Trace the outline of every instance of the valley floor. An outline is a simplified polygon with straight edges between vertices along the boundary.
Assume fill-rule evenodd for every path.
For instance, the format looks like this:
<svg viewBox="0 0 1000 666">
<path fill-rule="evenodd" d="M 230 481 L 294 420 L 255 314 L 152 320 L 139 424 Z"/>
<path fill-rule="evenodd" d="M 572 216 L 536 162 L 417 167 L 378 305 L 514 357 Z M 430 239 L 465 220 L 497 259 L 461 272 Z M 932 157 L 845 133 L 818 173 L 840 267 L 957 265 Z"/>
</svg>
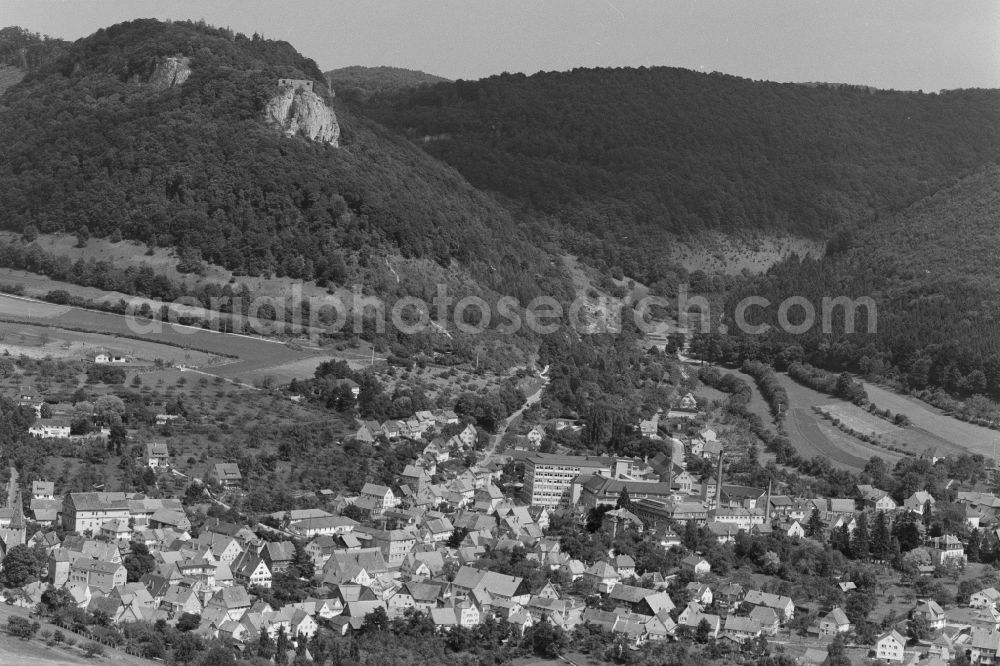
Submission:
<svg viewBox="0 0 1000 666">
<path fill-rule="evenodd" d="M 882 440 L 893 449 L 867 442 L 841 430 L 812 409 L 817 406 L 832 410 L 838 415 L 869 416 L 867 412 L 847 402 L 798 384 L 785 373 L 776 373 L 789 398 L 789 409 L 784 422 L 785 433 L 798 453 L 807 458 L 818 456 L 827 458 L 833 466 L 854 471 L 861 471 L 872 456 L 882 457 L 891 467 L 905 455 L 952 455 L 970 452 L 993 458 L 995 444 L 1000 444 L 1000 432 L 955 419 L 915 399 L 867 382 L 863 383 L 870 399 L 879 408 L 905 414 L 912 424 L 901 429 L 871 415 L 887 428 Z M 735 369 L 721 368 L 723 372 L 734 374 L 754 388 L 748 409 L 769 424 L 773 423 L 769 407 L 757 389 L 752 377 Z"/>
</svg>

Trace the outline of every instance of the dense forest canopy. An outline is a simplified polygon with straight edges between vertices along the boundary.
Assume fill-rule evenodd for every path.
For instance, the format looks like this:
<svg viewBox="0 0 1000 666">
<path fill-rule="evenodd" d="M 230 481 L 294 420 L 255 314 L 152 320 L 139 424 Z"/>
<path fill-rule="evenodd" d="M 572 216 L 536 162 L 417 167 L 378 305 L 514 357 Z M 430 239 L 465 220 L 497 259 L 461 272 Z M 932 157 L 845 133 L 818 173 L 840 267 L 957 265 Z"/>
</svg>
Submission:
<svg viewBox="0 0 1000 666">
<path fill-rule="evenodd" d="M 665 295 L 688 278 L 695 291 L 724 291 L 731 304 L 751 293 L 776 302 L 793 293 L 818 303 L 823 296 L 875 296 L 880 308 L 876 334 L 822 333 L 717 342 L 742 359 L 792 358 L 831 370 L 853 370 L 919 389 L 937 385 L 964 396 L 983 394 L 1000 399 L 998 236 L 1000 133 L 1000 91 L 962 90 L 928 94 L 843 86 L 778 84 L 670 68 L 594 69 L 449 82 L 422 73 L 392 68 L 347 68 L 326 74 L 289 44 L 194 23 L 138 20 L 109 27 L 71 44 L 16 28 L 0 29 L 0 63 L 28 73 L 0 96 L 0 228 L 24 234 L 25 244 L 4 246 L 7 264 L 88 282 L 132 284 L 131 294 L 175 291 L 149 275 L 79 262 L 71 267 L 29 245 L 40 231 L 132 239 L 177 250 L 186 264 L 216 263 L 241 276 L 282 276 L 341 286 L 397 255 L 419 262 L 425 273 L 415 287 L 397 275 L 398 291 L 433 297 L 433 279 L 463 285 L 464 292 L 514 295 L 523 303 L 545 292 L 567 301 L 572 287 L 555 254 L 572 252 L 613 276 L 639 278 Z M 671 261 L 672 244 L 713 232 L 733 236 L 750 230 L 831 238 L 825 258 L 789 258 L 762 276 L 718 278 L 686 272 Z M 629 390 L 599 377 L 633 349 L 595 339 L 531 339 L 542 359 L 555 365 L 548 401 L 585 418 L 603 418 L 604 397 Z M 342 131 L 340 148 L 285 137 L 262 119 L 279 77 L 307 79 L 336 112 Z M 192 73 L 180 86 L 149 85 L 151 74 L 170 57 L 186 57 Z M 412 350 L 434 348 L 430 341 L 391 340 Z"/>
<path fill-rule="evenodd" d="M 367 101 L 373 94 L 396 91 L 402 89 L 449 81 L 447 79 L 420 71 L 396 67 L 382 66 L 377 67 L 350 66 L 327 71 L 326 77 L 338 96 L 357 101 Z"/>
<path fill-rule="evenodd" d="M 716 350 L 721 356 L 757 359 L 783 364 L 783 360 L 805 360 L 828 369 L 853 371 L 875 378 L 890 380 L 917 392 L 936 386 L 958 396 L 985 395 L 1000 401 L 1000 278 L 995 263 L 1000 252 L 1000 167 L 987 168 L 895 214 L 832 239 L 825 258 L 790 257 L 763 275 L 744 282 L 727 295 L 730 318 L 738 302 L 749 295 L 762 296 L 776 306 L 751 310 L 750 324 L 767 323 L 773 327 L 768 334 L 725 343 Z M 788 334 L 777 325 L 777 304 L 791 296 L 804 296 L 820 313 L 822 298 L 844 296 L 854 299 L 871 295 L 877 305 L 877 329 L 867 331 L 867 310 L 859 309 L 854 332 L 844 330 L 843 309 L 833 310 L 831 333 L 824 334 L 819 323 L 803 335 Z"/>
<path fill-rule="evenodd" d="M 0 64 L 8 65 L 26 71 L 38 68 L 50 62 L 64 52 L 68 43 L 63 40 L 41 35 L 17 26 L 0 28 Z"/>
<path fill-rule="evenodd" d="M 357 117 L 334 103 L 343 132 L 340 149 L 285 137 L 265 125 L 262 112 L 280 77 L 312 79 L 316 93 L 331 101 L 323 72 L 289 45 L 197 24 L 138 20 L 104 29 L 74 43 L 7 91 L 0 102 L 0 206 L 5 212 L 2 227 L 18 232 L 33 227 L 42 232 L 87 230 L 88 234 L 129 238 L 155 245 L 198 251 L 203 259 L 247 275 L 278 275 L 329 282 L 343 281 L 343 262 L 364 266 L 386 253 L 428 259 L 448 268 L 456 265 L 487 286 L 524 298 L 540 292 L 535 275 L 551 273 L 546 256 L 524 238 L 508 212 L 449 168 L 368 119 Z M 163 89 L 145 84 L 155 67 L 167 57 L 189 57 L 192 75 L 182 84 Z"/>
<path fill-rule="evenodd" d="M 552 217 L 563 225 L 565 242 L 578 252 L 625 268 L 625 272 L 654 283 L 669 240 L 710 230 L 732 233 L 747 229 L 779 230 L 824 238 L 840 227 L 907 205 L 1000 157 L 1000 91 L 962 90 L 933 94 L 871 90 L 863 87 L 781 84 L 662 67 L 629 69 L 581 69 L 532 75 L 504 74 L 477 81 L 458 81 L 376 96 L 361 111 L 406 134 L 430 153 L 454 166 L 475 185 L 510 198 L 515 204 Z"/>
</svg>

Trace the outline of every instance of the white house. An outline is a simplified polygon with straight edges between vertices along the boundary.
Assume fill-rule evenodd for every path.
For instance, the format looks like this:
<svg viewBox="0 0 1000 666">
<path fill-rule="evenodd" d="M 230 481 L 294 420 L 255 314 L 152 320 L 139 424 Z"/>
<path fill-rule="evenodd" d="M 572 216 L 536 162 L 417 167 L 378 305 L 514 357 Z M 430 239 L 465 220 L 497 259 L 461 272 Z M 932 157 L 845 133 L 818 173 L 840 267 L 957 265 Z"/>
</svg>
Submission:
<svg viewBox="0 0 1000 666">
<path fill-rule="evenodd" d="M 995 606 L 1000 599 L 1000 591 L 992 587 L 988 587 L 970 595 L 969 607 L 982 608 L 991 606 Z"/>
<path fill-rule="evenodd" d="M 845 613 L 840 607 L 836 607 L 823 617 L 818 620 L 818 632 L 820 636 L 831 636 L 850 631 L 851 626 L 850 622 Z"/>
<path fill-rule="evenodd" d="M 695 555 L 691 555 L 681 560 L 681 567 L 693 572 L 695 576 L 701 576 L 707 574 L 711 571 L 711 565 L 703 558 Z"/>
<path fill-rule="evenodd" d="M 147 466 L 151 468 L 166 467 L 169 462 L 169 452 L 166 443 L 162 442 L 149 442 L 146 447 Z"/>
<path fill-rule="evenodd" d="M 95 355 L 94 362 L 96 364 L 124 364 L 128 362 L 128 358 L 124 356 L 120 356 L 108 353 L 100 353 Z"/>
<path fill-rule="evenodd" d="M 28 432 L 30 435 L 43 438 L 68 438 L 71 432 L 71 428 L 69 423 L 63 421 L 51 420 L 40 420 L 30 426 Z"/>
<path fill-rule="evenodd" d="M 933 510 L 935 503 L 934 497 L 928 491 L 917 491 L 903 501 L 903 505 L 904 509 L 922 515 L 927 505 Z"/>
<path fill-rule="evenodd" d="M 902 662 L 904 659 L 904 651 L 906 643 L 906 639 L 895 630 L 892 630 L 881 636 L 876 642 L 876 658 L 879 659 L 892 662 Z"/>
</svg>

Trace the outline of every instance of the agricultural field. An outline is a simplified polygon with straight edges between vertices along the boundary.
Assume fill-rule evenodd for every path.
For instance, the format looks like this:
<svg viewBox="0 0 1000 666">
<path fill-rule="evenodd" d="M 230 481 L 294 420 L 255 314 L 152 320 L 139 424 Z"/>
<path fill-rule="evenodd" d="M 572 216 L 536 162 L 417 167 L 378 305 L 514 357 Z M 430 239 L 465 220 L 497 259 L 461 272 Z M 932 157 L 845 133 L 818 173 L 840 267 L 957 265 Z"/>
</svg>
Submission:
<svg viewBox="0 0 1000 666">
<path fill-rule="evenodd" d="M 838 403 L 838 404 L 817 405 L 817 408 L 832 418 L 838 420 L 847 428 L 863 434 L 876 437 L 899 438 L 904 431 L 901 427 L 895 425 L 855 405 Z"/>
<path fill-rule="evenodd" d="M 983 455 L 989 459 L 993 458 L 995 451 L 1000 449 L 1000 431 L 994 430 L 962 421 L 946 415 L 935 408 L 912 397 L 899 394 L 877 385 L 864 381 L 864 387 L 869 397 L 879 408 L 906 415 L 913 426 L 969 452 Z"/>
<path fill-rule="evenodd" d="M 158 358 L 170 364 L 184 364 L 194 366 L 201 366 L 220 361 L 222 357 L 198 351 L 131 338 L 70 330 L 56 327 L 29 325 L 20 323 L 0 322 L 0 353 L 8 353 L 12 356 L 24 355 L 34 358 L 43 358 L 47 356 L 60 359 L 91 360 L 98 352 L 108 352 L 133 358 L 138 365 L 150 365 Z"/>
<path fill-rule="evenodd" d="M 868 443 L 839 430 L 811 409 L 816 405 L 836 405 L 840 407 L 852 405 L 796 383 L 784 373 L 776 373 L 789 398 L 789 409 L 785 417 L 785 433 L 798 453 L 807 458 L 818 456 L 825 457 L 837 468 L 860 471 L 872 456 L 882 457 L 892 466 L 902 455 Z M 725 373 L 732 373 L 747 382 L 753 389 L 748 409 L 759 417 L 767 424 L 773 423 L 769 406 L 760 394 L 752 377 L 735 369 L 719 368 Z"/>
<path fill-rule="evenodd" d="M 331 359 L 344 359 L 358 364 L 370 358 L 371 346 L 361 345 L 357 349 L 327 350 L 245 335 L 223 333 L 177 324 L 137 321 L 124 316 L 0 295 L 0 320 L 5 322 L 0 330 L 17 333 L 23 328 L 36 336 L 35 342 L 21 346 L 37 346 L 44 336 L 39 330 L 49 329 L 48 344 L 58 340 L 54 347 L 76 342 L 80 348 L 101 347 L 133 349 L 143 358 L 159 358 L 189 365 L 209 374 L 229 378 L 262 378 L 271 374 L 276 381 L 289 381 L 293 378 L 310 377 L 318 363 Z M 22 345 L 16 335 L 10 344 Z M 82 337 L 70 339 L 72 333 Z M 53 347 L 53 356 L 59 355 Z"/>
<path fill-rule="evenodd" d="M 819 456 L 826 458 L 836 467 L 860 472 L 871 457 L 876 456 L 882 457 L 892 467 L 902 456 L 882 448 L 869 444 L 841 431 L 830 423 L 821 419 L 808 408 L 791 407 L 786 415 L 785 424 L 786 433 L 799 455 L 808 458 Z"/>
<path fill-rule="evenodd" d="M 960 454 L 963 450 L 955 444 L 917 427 L 899 427 L 846 401 L 831 397 L 800 384 L 784 373 L 777 373 L 778 379 L 788 394 L 789 408 L 801 410 L 794 419 L 786 418 L 786 428 L 794 446 L 820 447 L 831 460 L 839 459 L 845 463 L 849 457 L 864 457 L 865 462 L 871 457 L 877 455 L 893 466 L 903 455 L 863 441 L 842 431 L 813 410 L 814 405 L 837 414 L 836 418 L 852 423 L 856 431 L 884 434 L 886 446 L 893 446 L 914 455 L 922 455 L 932 450 L 936 455 Z M 816 422 L 815 429 L 806 423 L 811 420 Z M 862 463 L 853 467 L 858 470 L 864 467 Z"/>
<path fill-rule="evenodd" d="M 900 427 L 853 404 L 829 404 L 817 406 L 822 412 L 837 420 L 846 427 L 853 431 L 877 438 L 882 445 L 902 449 L 914 455 L 922 455 L 930 453 L 932 455 L 960 455 L 966 450 L 952 442 L 932 434 L 925 429 L 912 426 Z"/>
</svg>

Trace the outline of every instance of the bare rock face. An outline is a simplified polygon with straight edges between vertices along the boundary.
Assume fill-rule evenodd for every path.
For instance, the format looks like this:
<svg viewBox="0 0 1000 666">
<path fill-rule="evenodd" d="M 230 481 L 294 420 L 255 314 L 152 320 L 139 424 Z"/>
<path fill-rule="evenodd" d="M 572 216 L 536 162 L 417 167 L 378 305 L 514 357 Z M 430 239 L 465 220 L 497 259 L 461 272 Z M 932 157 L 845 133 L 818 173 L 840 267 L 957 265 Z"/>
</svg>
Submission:
<svg viewBox="0 0 1000 666">
<path fill-rule="evenodd" d="M 311 90 L 311 85 L 306 86 L 301 82 L 286 80 L 281 80 L 277 93 L 269 100 L 265 108 L 265 120 L 288 136 L 301 136 L 315 142 L 331 145 L 335 147 L 339 146 L 340 127 L 333 110 L 324 102 L 322 98 Z"/>
<path fill-rule="evenodd" d="M 183 84 L 191 74 L 190 63 L 190 59 L 186 57 L 167 57 L 157 63 L 147 83 L 155 89 L 162 90 L 177 85 Z"/>
</svg>

